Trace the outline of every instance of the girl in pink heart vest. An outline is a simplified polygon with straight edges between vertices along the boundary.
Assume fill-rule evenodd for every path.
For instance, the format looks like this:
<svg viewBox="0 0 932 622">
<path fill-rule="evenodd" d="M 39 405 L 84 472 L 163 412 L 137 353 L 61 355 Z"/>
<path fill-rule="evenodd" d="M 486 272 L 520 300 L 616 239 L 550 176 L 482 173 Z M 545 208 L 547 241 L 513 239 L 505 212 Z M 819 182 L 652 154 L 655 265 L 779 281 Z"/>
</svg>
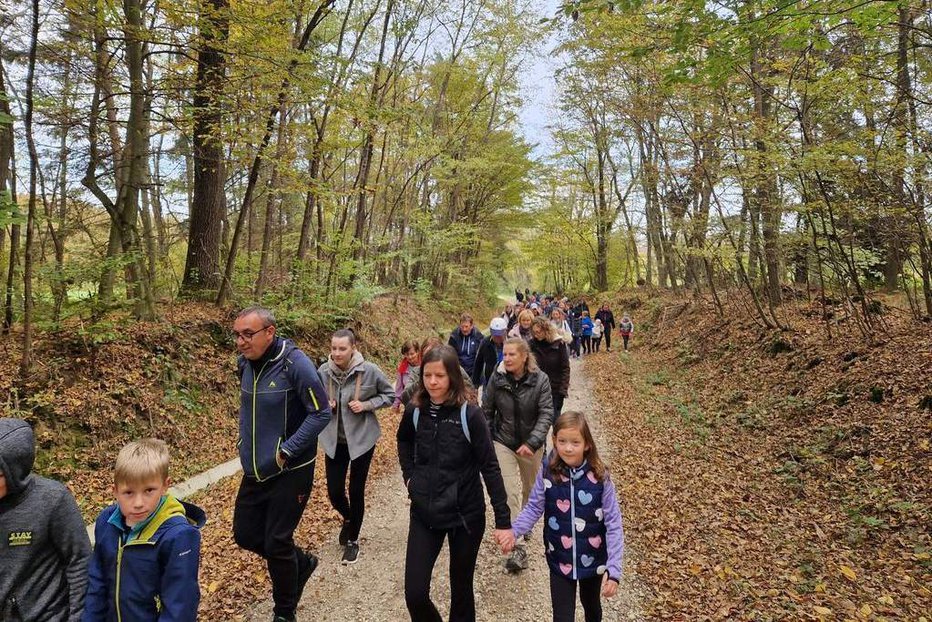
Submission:
<svg viewBox="0 0 932 622">
<path fill-rule="evenodd" d="M 553 426 L 553 451 L 544 460 L 527 503 L 513 524 L 513 538 L 529 533 L 539 519 L 544 516 L 544 542 L 550 573 L 550 584 L 554 622 L 573 622 L 575 614 L 577 587 L 587 622 L 599 622 L 602 618 L 600 595 L 611 597 L 616 593 L 622 570 L 623 542 L 622 516 L 613 482 L 600 459 L 584 414 L 569 410 L 558 417 Z"/>
</svg>

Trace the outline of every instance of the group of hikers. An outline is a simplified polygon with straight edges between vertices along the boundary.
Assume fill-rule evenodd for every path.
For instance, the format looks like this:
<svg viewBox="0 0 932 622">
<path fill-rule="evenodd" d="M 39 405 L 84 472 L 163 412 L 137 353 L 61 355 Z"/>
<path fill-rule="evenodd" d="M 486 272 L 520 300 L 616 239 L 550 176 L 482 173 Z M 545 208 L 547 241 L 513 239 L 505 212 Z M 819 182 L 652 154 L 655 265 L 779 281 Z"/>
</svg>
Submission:
<svg viewBox="0 0 932 622">
<path fill-rule="evenodd" d="M 585 299 L 570 302 L 566 297 L 559 298 L 526 290 L 523 294 L 515 289 L 516 302 L 507 305 L 502 315 L 508 325 L 508 335 L 528 338 L 530 326 L 534 318 L 542 316 L 551 320 L 558 329 L 559 334 L 569 345 L 571 356 L 578 358 L 584 354 L 599 352 L 601 348 L 601 341 L 605 339 L 606 351 L 611 352 L 612 334 L 616 326 L 615 318 L 608 303 L 602 304 L 593 316 Z M 634 332 L 634 324 L 626 312 L 617 325 L 623 344 L 624 351 L 628 351 L 629 342 Z"/>
<path fill-rule="evenodd" d="M 450 553 L 450 622 L 475 620 L 474 571 L 487 524 L 482 479 L 494 513 L 494 539 L 503 551 L 505 569 L 516 574 L 528 567 L 527 547 L 533 527 L 542 518 L 554 621 L 574 621 L 577 590 L 588 622 L 601 620 L 601 597 L 615 595 L 622 572 L 622 519 L 614 485 L 599 455 L 584 412 L 561 410 L 569 390 L 572 343 L 592 343 L 592 332 L 575 331 L 568 318 L 588 319 L 588 307 L 529 293 L 491 321 L 485 337 L 466 313 L 445 344 L 438 336 L 404 343 L 394 384 L 358 350 L 354 331 L 344 328 L 331 334 L 329 359 L 318 368 L 292 341 L 277 334 L 274 314 L 264 307 L 242 309 L 233 322 L 232 337 L 239 353 L 240 402 L 238 446 L 243 473 L 233 509 L 233 536 L 237 545 L 264 558 L 272 586 L 273 622 L 293 622 L 304 587 L 319 564 L 317 556 L 295 544 L 294 533 L 310 498 L 319 443 L 324 453 L 328 499 L 343 519 L 338 537 L 344 565 L 359 560 L 367 477 L 381 429 L 376 411 L 389 406 L 403 413 L 396 433 L 398 458 L 411 509 L 404 569 L 404 599 L 412 621 L 442 620 L 429 594 L 434 566 L 445 539 Z M 200 597 L 197 580 L 204 511 L 169 494 L 169 448 L 161 439 L 130 441 L 117 455 L 113 475 L 114 504 L 102 511 L 95 522 L 93 550 L 74 497 L 61 483 L 32 474 L 36 444 L 30 425 L 19 419 L 0 419 L 0 619 L 23 621 L 195 621 Z M 608 347 L 614 320 L 606 304 L 599 312 Z"/>
</svg>

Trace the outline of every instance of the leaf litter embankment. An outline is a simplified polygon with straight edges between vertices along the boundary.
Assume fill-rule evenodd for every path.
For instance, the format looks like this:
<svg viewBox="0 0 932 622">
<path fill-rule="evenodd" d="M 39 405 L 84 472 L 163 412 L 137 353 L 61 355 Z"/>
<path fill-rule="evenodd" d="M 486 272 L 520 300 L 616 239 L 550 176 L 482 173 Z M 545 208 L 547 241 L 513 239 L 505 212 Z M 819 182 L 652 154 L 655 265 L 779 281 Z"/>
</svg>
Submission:
<svg viewBox="0 0 932 622">
<path fill-rule="evenodd" d="M 922 621 L 932 609 L 930 586 L 930 428 L 928 379 L 932 373 L 932 333 L 927 326 L 903 317 L 888 317 L 888 330 L 870 347 L 853 327 L 836 323 L 831 342 L 809 306 L 786 305 L 794 334 L 759 329 L 749 318 L 721 318 L 699 301 L 678 301 L 642 311 L 632 353 L 593 359 L 591 366 L 602 402 L 615 404 L 609 431 L 621 455 L 620 485 L 628 519 L 639 527 L 630 535 L 639 551 L 635 570 L 653 594 L 645 605 L 650 619 L 675 620 L 897 619 Z M 636 308 L 641 301 L 629 298 L 616 308 Z"/>
</svg>

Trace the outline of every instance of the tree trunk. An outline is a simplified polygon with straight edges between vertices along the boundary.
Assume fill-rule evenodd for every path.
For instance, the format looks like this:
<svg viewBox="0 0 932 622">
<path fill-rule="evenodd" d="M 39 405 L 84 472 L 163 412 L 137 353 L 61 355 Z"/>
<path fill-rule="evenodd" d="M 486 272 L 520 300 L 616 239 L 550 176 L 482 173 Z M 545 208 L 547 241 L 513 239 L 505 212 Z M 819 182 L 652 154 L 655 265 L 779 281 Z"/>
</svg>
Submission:
<svg viewBox="0 0 932 622">
<path fill-rule="evenodd" d="M 353 257 L 356 261 L 365 255 L 365 246 L 364 242 L 367 219 L 368 181 L 371 169 L 375 135 L 378 130 L 378 111 L 384 101 L 384 85 L 381 83 L 386 46 L 394 0 L 388 0 L 385 13 L 378 57 L 376 63 L 369 100 L 369 111 L 370 117 L 367 121 L 365 138 L 360 151 L 358 172 L 354 188 L 357 195 Z"/>
<path fill-rule="evenodd" d="M 33 309 L 33 245 L 35 229 L 37 180 L 39 163 L 33 132 L 34 87 L 39 28 L 39 0 L 32 0 L 33 16 L 26 82 L 24 126 L 30 162 L 29 189 L 24 256 L 24 301 L 22 358 L 20 364 L 20 376 L 24 380 L 32 367 Z"/>
<path fill-rule="evenodd" d="M 14 151 L 15 145 L 12 121 L 0 124 L 0 200 L 6 202 L 10 217 L 13 221 L 10 230 L 10 244 L 4 302 L 3 334 L 8 334 L 12 326 L 14 317 L 14 299 L 16 279 L 19 261 L 21 226 L 19 222 L 19 216 L 14 159 Z M 5 82 L 5 75 L 2 60 L 2 54 L 0 54 L 0 113 L 7 118 L 12 119 Z"/>
<path fill-rule="evenodd" d="M 155 306 L 147 271 L 144 266 L 141 241 L 137 226 L 140 191 L 143 185 L 148 156 L 148 139 L 145 115 L 146 96 L 144 79 L 142 31 L 144 27 L 140 0 L 123 0 L 125 20 L 124 28 L 126 65 L 130 86 L 129 113 L 127 123 L 125 164 L 127 168 L 126 184 L 118 207 L 121 217 L 121 234 L 124 253 L 128 253 L 127 273 L 131 280 L 134 297 L 134 312 L 137 318 L 152 321 L 155 317 Z M 127 283 L 127 296 L 131 292 L 130 283 Z"/>
<path fill-rule="evenodd" d="M 779 236 L 782 211 L 778 203 L 776 172 L 769 159 L 768 137 L 773 116 L 775 112 L 773 104 L 773 87 L 769 84 L 771 69 L 765 56 L 767 50 L 763 49 L 766 42 L 754 40 L 752 44 L 751 55 L 751 70 L 752 90 L 754 102 L 755 136 L 755 146 L 757 161 L 754 183 L 754 202 L 761 216 L 767 299 L 772 308 L 781 304 L 781 290 Z"/>
<path fill-rule="evenodd" d="M 279 168 L 282 164 L 284 157 L 287 140 L 286 132 L 287 124 L 287 114 L 286 105 L 283 101 L 279 113 L 279 120 L 275 160 L 271 163 L 272 169 L 267 187 L 265 220 L 264 224 L 259 266 L 254 291 L 255 300 L 261 300 L 268 282 L 269 258 L 273 228 L 273 224 L 276 206 L 276 199 L 279 199 Z"/>
<path fill-rule="evenodd" d="M 188 246 L 182 288 L 187 292 L 193 293 L 205 289 L 215 289 L 220 283 L 219 262 L 221 224 L 226 212 L 226 200 L 224 188 L 226 176 L 222 136 L 223 114 L 223 93 L 226 81 L 225 72 L 225 47 L 229 33 L 228 0 L 208 0 L 201 4 L 199 23 L 201 44 L 197 65 L 197 75 L 193 111 L 194 116 L 193 149 L 194 181 Z"/>
</svg>

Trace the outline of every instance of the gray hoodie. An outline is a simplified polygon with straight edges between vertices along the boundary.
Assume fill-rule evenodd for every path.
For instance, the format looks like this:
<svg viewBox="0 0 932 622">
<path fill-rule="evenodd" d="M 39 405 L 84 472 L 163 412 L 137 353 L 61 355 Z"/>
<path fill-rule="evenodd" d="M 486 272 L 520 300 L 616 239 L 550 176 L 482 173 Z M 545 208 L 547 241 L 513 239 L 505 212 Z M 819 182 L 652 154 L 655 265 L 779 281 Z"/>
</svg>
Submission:
<svg viewBox="0 0 932 622">
<path fill-rule="evenodd" d="M 364 360 L 362 354 L 356 351 L 346 370 L 342 370 L 330 359 L 318 370 L 330 400 L 336 402 L 331 420 L 319 437 L 319 442 L 330 459 L 335 456 L 338 443 L 346 443 L 351 460 L 363 455 L 373 447 L 381 434 L 380 426 L 374 411 L 392 405 L 395 397 L 394 387 L 378 366 Z M 357 414 L 352 412 L 348 404 L 355 399 L 364 403 L 365 410 Z"/>
<path fill-rule="evenodd" d="M 14 622 L 78 622 L 81 617 L 87 580 L 87 569 L 91 548 L 81 514 L 73 497 L 64 484 L 31 474 L 35 456 L 35 446 L 32 428 L 23 420 L 0 417 L 0 470 L 6 478 L 7 493 L 0 501 L 0 620 Z"/>
</svg>

